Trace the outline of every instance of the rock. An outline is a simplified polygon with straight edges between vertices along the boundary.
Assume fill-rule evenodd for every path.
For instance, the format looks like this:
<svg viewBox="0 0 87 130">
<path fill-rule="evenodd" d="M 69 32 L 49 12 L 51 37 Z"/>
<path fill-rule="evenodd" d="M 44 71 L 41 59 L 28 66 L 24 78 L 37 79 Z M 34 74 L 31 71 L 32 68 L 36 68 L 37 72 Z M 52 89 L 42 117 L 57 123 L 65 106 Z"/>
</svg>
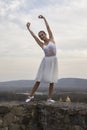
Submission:
<svg viewBox="0 0 87 130">
<path fill-rule="evenodd" d="M 1 127 L 3 122 L 1 118 L 0 120 L 0 125 Z"/>
<path fill-rule="evenodd" d="M 25 103 L 19 104 L 18 103 L 14 105 L 2 105 L 2 106 L 0 105 L 1 110 L 0 111 L 0 130 L 87 130 L 87 104 L 78 103 L 66 102 L 56 102 L 52 104 L 48 104 L 48 103 L 43 101 L 39 102 L 39 101 L 37 102 L 33 102 L 26 104 Z"/>
<path fill-rule="evenodd" d="M 8 130 L 8 127 L 3 127 L 5 128 L 0 128 L 0 130 Z"/>
<path fill-rule="evenodd" d="M 12 124 L 9 126 L 9 130 L 21 130 L 20 125 L 16 124 Z"/>
<path fill-rule="evenodd" d="M 10 110 L 8 106 L 0 106 L 0 115 L 2 115 L 8 113 Z"/>
<path fill-rule="evenodd" d="M 74 130 L 82 130 L 84 129 L 79 126 L 77 124 L 75 127 L 74 125 Z"/>
<path fill-rule="evenodd" d="M 11 112 L 12 113 L 17 116 L 19 116 L 23 115 L 24 111 L 24 108 L 20 106 L 13 106 Z"/>
<path fill-rule="evenodd" d="M 11 113 L 9 113 L 5 115 L 3 119 L 3 126 L 6 126 L 16 121 L 16 116 L 15 116 Z"/>
</svg>

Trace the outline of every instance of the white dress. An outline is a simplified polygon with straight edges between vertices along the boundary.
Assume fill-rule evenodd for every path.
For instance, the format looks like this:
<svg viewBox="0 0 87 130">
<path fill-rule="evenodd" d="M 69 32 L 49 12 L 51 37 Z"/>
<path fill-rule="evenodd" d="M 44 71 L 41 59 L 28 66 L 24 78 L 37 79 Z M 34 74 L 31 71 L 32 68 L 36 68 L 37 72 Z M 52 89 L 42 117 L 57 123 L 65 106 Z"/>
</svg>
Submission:
<svg viewBox="0 0 87 130">
<path fill-rule="evenodd" d="M 42 82 L 53 83 L 57 82 L 58 78 L 58 64 L 56 54 L 56 45 L 52 42 L 51 41 L 47 44 L 49 45 L 44 45 L 43 48 L 42 48 L 45 54 L 44 58 L 43 58 L 39 68 L 38 71 L 37 75 L 36 76 L 36 81 Z"/>
</svg>

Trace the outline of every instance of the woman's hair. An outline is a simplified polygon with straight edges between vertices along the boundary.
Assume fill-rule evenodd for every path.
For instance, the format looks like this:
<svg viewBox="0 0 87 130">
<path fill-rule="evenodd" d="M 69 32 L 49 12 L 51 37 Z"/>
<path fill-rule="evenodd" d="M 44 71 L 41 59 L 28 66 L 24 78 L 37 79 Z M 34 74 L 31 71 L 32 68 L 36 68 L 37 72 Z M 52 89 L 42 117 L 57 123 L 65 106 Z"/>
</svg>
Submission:
<svg viewBox="0 0 87 130">
<path fill-rule="evenodd" d="M 46 34 L 45 31 L 42 30 L 38 32 L 38 36 L 41 32 L 42 33 Z"/>
</svg>

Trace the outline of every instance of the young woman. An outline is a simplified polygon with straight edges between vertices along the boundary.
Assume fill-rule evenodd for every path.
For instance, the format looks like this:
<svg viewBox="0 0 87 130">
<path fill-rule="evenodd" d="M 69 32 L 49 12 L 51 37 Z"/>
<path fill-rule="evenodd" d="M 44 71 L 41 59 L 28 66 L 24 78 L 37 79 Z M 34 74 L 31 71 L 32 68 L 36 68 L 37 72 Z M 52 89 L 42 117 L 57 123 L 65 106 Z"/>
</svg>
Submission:
<svg viewBox="0 0 87 130">
<path fill-rule="evenodd" d="M 49 37 L 47 37 L 47 35 L 43 30 L 38 33 L 39 38 L 36 36 L 30 28 L 30 24 L 29 22 L 26 24 L 27 28 L 28 29 L 30 33 L 33 37 L 37 43 L 43 50 L 45 55 L 44 58 L 43 58 L 37 73 L 35 81 L 36 81 L 30 94 L 26 100 L 26 102 L 29 102 L 35 97 L 33 96 L 38 87 L 39 87 L 40 83 L 40 82 L 44 82 L 49 83 L 49 88 L 48 97 L 47 101 L 50 102 L 54 102 L 56 101 L 52 100 L 52 94 L 55 81 L 56 83 L 58 79 L 58 64 L 56 54 L 56 47 L 54 38 L 51 30 L 47 21 L 45 17 L 41 15 L 38 16 L 39 19 L 43 19 L 45 23 L 48 33 Z"/>
</svg>

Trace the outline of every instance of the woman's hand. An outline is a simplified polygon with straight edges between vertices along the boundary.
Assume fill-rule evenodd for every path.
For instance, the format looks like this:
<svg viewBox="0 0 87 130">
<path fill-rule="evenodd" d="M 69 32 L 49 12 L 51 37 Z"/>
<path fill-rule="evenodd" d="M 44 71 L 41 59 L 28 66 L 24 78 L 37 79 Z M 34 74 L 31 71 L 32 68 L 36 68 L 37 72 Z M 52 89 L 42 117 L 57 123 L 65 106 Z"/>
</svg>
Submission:
<svg viewBox="0 0 87 130">
<path fill-rule="evenodd" d="M 30 27 L 30 23 L 28 21 L 26 25 L 27 27 L 28 30 Z"/>
<path fill-rule="evenodd" d="M 38 18 L 44 19 L 44 16 L 40 15 L 39 14 Z"/>
<path fill-rule="evenodd" d="M 50 38 L 53 42 L 54 40 L 54 38 L 52 32 L 48 23 L 46 19 L 43 15 L 39 15 L 38 18 L 43 19 L 45 23 L 49 36 L 49 40 Z"/>
</svg>

